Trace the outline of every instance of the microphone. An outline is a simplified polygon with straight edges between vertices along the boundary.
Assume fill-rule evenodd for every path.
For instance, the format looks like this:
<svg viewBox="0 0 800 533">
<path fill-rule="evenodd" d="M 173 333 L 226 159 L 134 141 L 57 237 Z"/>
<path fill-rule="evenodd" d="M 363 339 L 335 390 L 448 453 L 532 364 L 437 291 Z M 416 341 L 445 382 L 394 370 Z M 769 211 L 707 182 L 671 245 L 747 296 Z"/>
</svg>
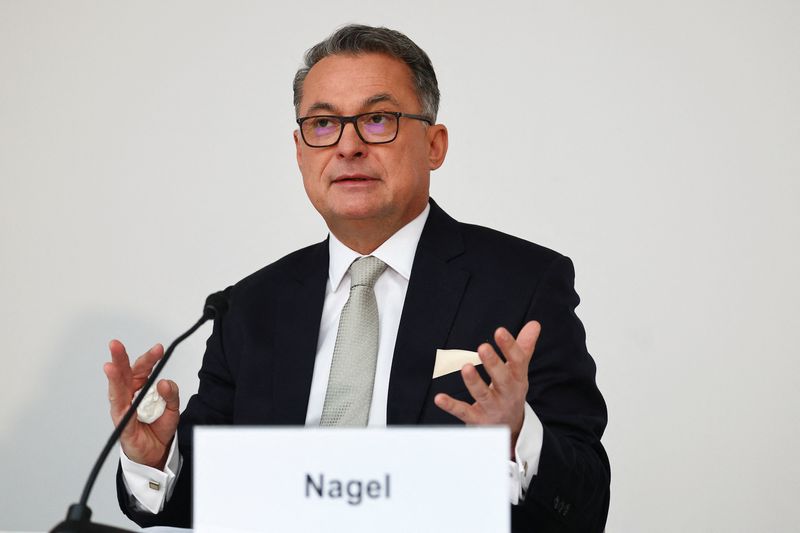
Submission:
<svg viewBox="0 0 800 533">
<path fill-rule="evenodd" d="M 203 316 L 209 319 L 222 316 L 227 312 L 229 304 L 226 291 L 218 291 L 208 296 L 205 302 Z"/>
<path fill-rule="evenodd" d="M 158 376 L 172 354 L 176 346 L 191 335 L 208 320 L 222 317 L 228 308 L 228 298 L 227 291 L 219 291 L 208 296 L 205 302 L 202 317 L 188 330 L 171 343 L 158 363 L 154 368 L 149 378 L 109 438 L 96 461 L 84 487 L 80 501 L 70 506 L 65 520 L 58 524 L 52 529 L 50 533 L 126 533 L 130 530 L 90 522 L 92 510 L 87 506 L 89 496 L 101 468 L 112 448 L 119 439 L 122 431 L 135 413 L 138 407 L 156 381 Z"/>
</svg>

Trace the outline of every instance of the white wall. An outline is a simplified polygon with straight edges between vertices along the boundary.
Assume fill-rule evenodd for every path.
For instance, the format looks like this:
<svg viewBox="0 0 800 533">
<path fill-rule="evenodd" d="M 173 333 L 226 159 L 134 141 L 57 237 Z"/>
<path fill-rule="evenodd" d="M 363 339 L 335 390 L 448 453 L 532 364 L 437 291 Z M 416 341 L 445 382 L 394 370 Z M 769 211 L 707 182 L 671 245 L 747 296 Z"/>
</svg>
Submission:
<svg viewBox="0 0 800 533">
<path fill-rule="evenodd" d="M 568 254 L 576 261 L 581 308 L 611 417 L 605 440 L 614 473 L 609 532 L 712 531 L 796 531 L 800 470 L 795 451 L 800 437 L 797 394 L 800 359 L 794 341 L 800 326 L 800 209 L 800 5 L 795 1 L 721 1 L 491 2 L 466 6 L 461 2 L 321 2 L 274 5 L 255 1 L 5 1 L 0 1 L 0 281 L 4 387 L 0 393 L 0 529 L 48 530 L 77 499 L 92 461 L 110 428 L 102 368 L 108 339 L 119 336 L 137 354 L 156 341 L 167 342 L 196 319 L 204 297 L 292 250 L 325 237 L 325 228 L 306 200 L 293 159 L 290 81 L 305 49 L 343 23 L 355 21 L 397 27 L 428 51 L 437 67 L 443 98 L 440 120 L 451 128 L 451 148 L 446 165 L 434 174 L 433 195 L 453 216 L 528 238 Z M 195 388 L 206 330 L 179 349 L 167 373 L 179 382 L 186 398 Z M 99 521 L 130 526 L 115 506 L 112 466 L 107 466 L 90 502 Z"/>
</svg>

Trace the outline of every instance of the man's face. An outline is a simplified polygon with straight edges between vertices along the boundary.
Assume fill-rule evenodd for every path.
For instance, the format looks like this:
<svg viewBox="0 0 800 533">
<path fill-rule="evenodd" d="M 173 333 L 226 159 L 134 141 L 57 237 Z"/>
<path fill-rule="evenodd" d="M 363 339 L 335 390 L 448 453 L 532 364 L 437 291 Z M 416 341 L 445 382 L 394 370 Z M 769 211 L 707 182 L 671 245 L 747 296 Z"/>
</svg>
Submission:
<svg viewBox="0 0 800 533">
<path fill-rule="evenodd" d="M 445 126 L 430 126 L 419 120 L 401 118 L 397 138 L 389 144 L 366 144 L 358 136 L 352 124 L 346 124 L 337 145 L 324 148 L 310 148 L 304 142 L 297 130 L 294 134 L 297 159 L 307 195 L 333 232 L 380 231 L 389 235 L 417 216 L 424 208 L 428 200 L 430 171 L 441 165 L 448 146 Z M 395 111 L 417 114 L 421 113 L 421 106 L 414 90 L 411 71 L 405 63 L 382 54 L 330 55 L 313 66 L 305 79 L 299 116 L 322 115 L 352 115 L 373 111 Z"/>
</svg>

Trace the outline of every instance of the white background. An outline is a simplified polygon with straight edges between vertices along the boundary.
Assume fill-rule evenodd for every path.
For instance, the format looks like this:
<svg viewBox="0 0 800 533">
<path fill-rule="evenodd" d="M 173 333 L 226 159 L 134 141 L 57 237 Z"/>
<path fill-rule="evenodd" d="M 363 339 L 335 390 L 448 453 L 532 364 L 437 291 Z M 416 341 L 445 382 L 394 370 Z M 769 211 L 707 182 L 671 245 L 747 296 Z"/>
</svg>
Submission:
<svg viewBox="0 0 800 533">
<path fill-rule="evenodd" d="M 436 67 L 443 96 L 440 119 L 451 132 L 449 160 L 433 176 L 433 195 L 455 218 L 496 228 L 560 250 L 575 260 L 582 317 L 611 419 L 604 440 L 613 465 L 609 532 L 714 531 L 797 531 L 796 501 L 800 495 L 797 333 L 800 329 L 800 4 L 795 1 L 716 1 L 388 2 L 56 1 L 0 1 L 0 329 L 3 386 L 0 390 L 0 529 L 48 530 L 78 498 L 86 475 L 110 428 L 102 367 L 109 338 L 119 337 L 138 355 L 156 341 L 168 342 L 197 318 L 205 296 L 297 248 L 323 239 L 327 230 L 306 199 L 293 158 L 291 80 L 305 50 L 344 22 L 383 24 L 403 30 L 429 53 Z M 208 327 L 178 350 L 167 374 L 181 384 L 184 401 L 194 389 Z M 131 525 L 116 508 L 112 462 L 104 470 L 90 503 L 99 522 Z"/>
</svg>

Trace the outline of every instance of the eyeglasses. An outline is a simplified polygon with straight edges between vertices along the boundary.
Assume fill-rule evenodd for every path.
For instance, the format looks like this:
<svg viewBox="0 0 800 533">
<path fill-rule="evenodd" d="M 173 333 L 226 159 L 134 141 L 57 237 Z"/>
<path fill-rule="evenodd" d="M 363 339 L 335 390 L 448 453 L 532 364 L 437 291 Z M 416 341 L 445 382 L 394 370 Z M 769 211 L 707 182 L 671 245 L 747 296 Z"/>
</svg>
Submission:
<svg viewBox="0 0 800 533">
<path fill-rule="evenodd" d="M 317 148 L 329 147 L 337 144 L 341 138 L 345 124 L 352 123 L 359 138 L 366 144 L 383 144 L 392 142 L 396 139 L 399 129 L 399 121 L 401 117 L 423 121 L 432 126 L 432 121 L 425 116 L 395 112 L 382 111 L 365 113 L 352 116 L 323 115 L 302 117 L 297 119 L 303 141 L 310 147 Z"/>
</svg>

